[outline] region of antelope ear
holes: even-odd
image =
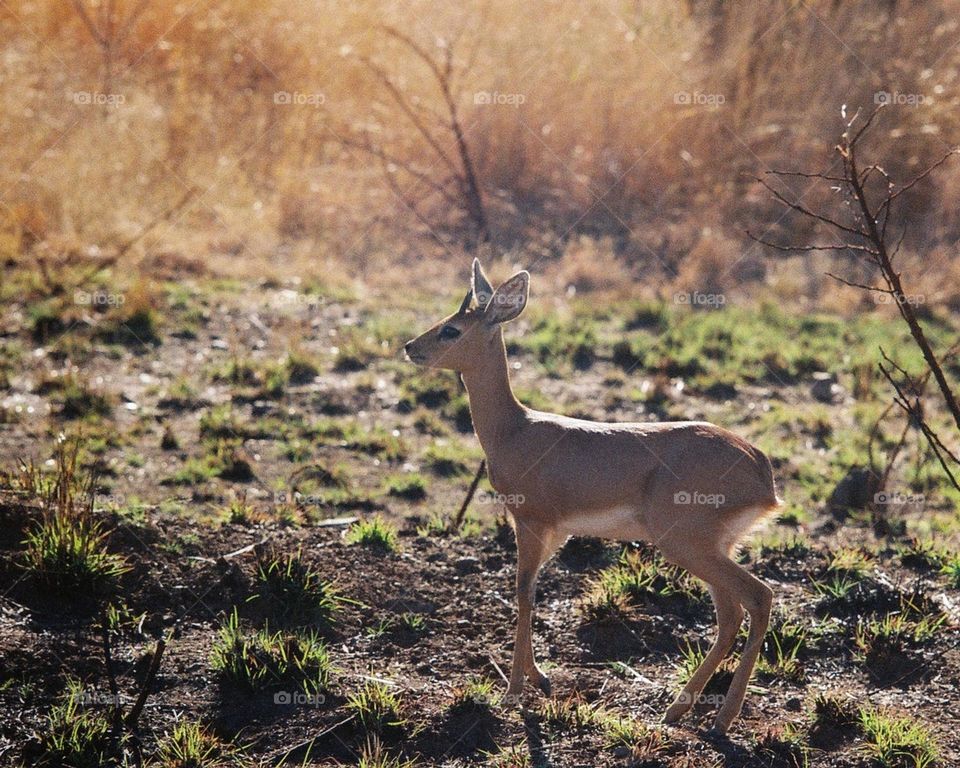
[[[484,319],[489,324],[497,324],[506,322],[514,319],[522,312],[527,302],[529,289],[529,273],[524,270],[517,273],[501,284],[493,295],[484,312]]]
[[[472,278],[471,283],[473,296],[476,300],[479,310],[485,309],[494,293],[494,291],[485,274],[480,264],[479,260],[475,258],[472,265]]]
[[[474,296],[472,288],[467,291],[465,296],[458,310],[458,314],[462,314],[466,312],[469,308],[472,302]]]

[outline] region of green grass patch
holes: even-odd
[[[152,768],[221,768],[228,765],[240,765],[239,752],[235,747],[222,741],[201,724],[190,721],[179,721],[158,743],[155,759],[147,764]]]
[[[215,478],[236,482],[248,482],[254,479],[255,475],[252,467],[245,454],[241,449],[239,440],[234,439],[219,439],[213,442],[205,444],[207,451],[202,457],[189,457],[180,469],[170,476],[161,480],[161,485],[174,485],[183,486],[200,485]]]
[[[299,550],[295,553],[281,554],[272,553],[259,556],[255,574],[255,587],[257,591],[257,598],[263,600],[270,609],[275,619],[283,625],[318,625],[322,627],[331,627],[340,604],[340,596],[332,583],[324,580],[316,569],[302,559],[302,554]]]
[[[395,737],[400,734],[406,721],[402,714],[402,705],[399,697],[391,687],[384,683],[370,680],[359,690],[349,695],[346,704],[347,711],[354,716],[355,720],[363,730],[369,734],[375,734],[379,737],[389,736]]]
[[[290,384],[299,385],[308,384],[312,382],[320,372],[320,365],[314,358],[302,352],[292,350],[288,355],[284,361],[284,366],[287,380]]]
[[[38,733],[36,747],[37,757],[36,764],[46,766],[69,766],[73,768],[99,768],[112,763],[113,750],[110,719],[105,712],[88,707],[85,688],[77,680],[68,680],[66,689],[60,702],[51,709],[46,719],[46,726]]]
[[[924,725],[914,717],[901,717],[877,709],[865,707],[860,710],[860,723],[864,736],[864,751],[869,758],[883,768],[928,768],[936,764],[939,750],[936,741]]]
[[[211,665],[223,680],[248,691],[259,691],[285,689],[301,691],[309,695],[315,695],[329,689],[332,673],[332,664],[326,647],[314,632],[270,631],[266,628],[246,632],[241,626],[235,609],[221,628],[213,649]]]
[[[357,452],[375,456],[384,460],[393,461],[404,458],[408,451],[406,445],[399,435],[399,430],[388,430],[382,427],[367,428],[353,421],[338,421],[331,419],[325,419],[304,427],[302,431],[302,437],[316,440],[329,445],[336,445]]]
[[[807,630],[800,622],[792,620],[777,612],[765,637],[759,665],[759,671],[772,677],[801,683],[805,677],[804,667],[801,660],[808,649]]]
[[[98,594],[115,588],[120,577],[130,569],[125,558],[107,550],[108,531],[101,522],[93,520],[87,515],[71,514],[63,510],[57,510],[40,521],[28,533],[24,543],[23,566],[39,584],[59,593],[65,598],[75,594]]]
[[[680,569],[666,562],[659,553],[648,550],[624,549],[616,564],[601,571],[589,584],[584,606],[587,615],[594,620],[602,620],[620,615],[633,604],[653,603],[662,607],[687,607],[704,604],[706,592],[700,584]]]
[[[424,464],[427,470],[436,476],[449,478],[466,476],[471,474],[479,460],[478,454],[461,444],[447,441],[435,441],[427,450],[424,456]]]
[[[105,393],[93,388],[73,374],[45,379],[37,386],[37,393],[43,395],[50,394],[60,405],[59,416],[69,420],[92,418],[107,418],[111,416],[113,407],[110,399]]]
[[[354,523],[346,532],[345,539],[348,544],[364,546],[385,553],[398,551],[398,534],[395,527],[378,515],[372,518]]]
[[[421,475],[413,473],[389,476],[385,483],[385,491],[388,495],[410,501],[421,501],[427,497],[427,482]]]
[[[454,689],[453,700],[449,708],[449,712],[454,715],[465,714],[476,716],[489,715],[493,707],[497,705],[502,698],[500,693],[498,684],[488,678],[472,678],[465,684]]]

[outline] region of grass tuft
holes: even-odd
[[[212,653],[212,666],[224,680],[249,691],[275,690],[288,686],[312,696],[327,689],[331,681],[332,667],[326,647],[312,631],[308,633],[279,631],[272,634],[267,628],[246,632],[242,629],[235,609],[221,628]]]
[[[378,738],[374,737],[367,740],[361,751],[357,764],[357,768],[415,768],[415,762],[393,754],[386,750]]]
[[[637,550],[625,549],[616,564],[601,571],[591,582],[584,606],[587,615],[594,620],[604,620],[619,616],[632,604],[654,603],[662,607],[687,607],[703,604],[706,594],[701,585],[675,566],[666,563],[659,553]]]
[[[86,707],[84,686],[77,680],[69,680],[61,702],[54,706],[48,714],[46,727],[38,737],[36,765],[45,766],[69,766],[73,768],[97,768],[109,764],[112,750],[110,721],[106,714]]]
[[[336,590],[331,583],[323,580],[318,571],[302,559],[302,552],[283,555],[273,554],[262,555],[258,560],[255,578],[259,591],[257,596],[265,601],[278,621],[283,625],[309,623],[326,627],[332,626],[340,600]]]
[[[196,722],[180,721],[173,727],[172,731],[159,742],[155,760],[149,764],[151,768],[221,768],[236,755],[236,749],[220,740],[205,727]]]
[[[394,552],[398,550],[397,531],[395,527],[378,515],[370,519],[356,522],[346,532],[345,537],[346,543],[364,546],[382,552]]]
[[[899,717],[877,709],[864,707],[860,711],[860,723],[864,736],[864,751],[875,763],[883,768],[928,768],[936,763],[938,755],[938,748],[935,739],[924,726],[913,717]]]
[[[406,722],[401,713],[402,709],[400,699],[387,684],[375,681],[369,681],[359,690],[348,697],[346,707],[365,732],[381,737],[398,735]]]
[[[474,716],[489,715],[493,706],[499,702],[501,697],[496,683],[488,678],[477,678],[469,680],[465,685],[454,689],[454,697],[449,709],[451,714],[469,714]]]
[[[21,463],[18,474],[7,483],[39,501],[43,510],[42,518],[27,532],[21,564],[39,584],[68,596],[78,594],[98,594],[114,588],[119,578],[130,569],[124,556],[108,552],[106,545],[110,532],[102,522],[94,519],[94,502],[97,486],[94,474],[82,474],[79,465],[81,442],[61,440],[58,444],[55,456],[55,473],[46,476],[33,464]]]
[[[117,580],[130,569],[124,557],[107,551],[106,543],[109,533],[100,522],[84,517],[78,518],[58,511],[40,521],[26,537],[23,565],[39,583],[66,596],[77,593],[101,593],[115,587]]]
[[[778,613],[774,619],[765,637],[759,668],[761,672],[795,682],[800,682],[805,678],[804,667],[799,657],[807,650],[807,629],[800,623]]]
[[[403,475],[396,475],[388,478],[386,482],[386,491],[388,495],[404,499],[410,501],[420,501],[426,498],[427,495],[425,478],[418,474],[405,474]]]

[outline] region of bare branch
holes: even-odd
[[[944,457],[944,453],[959,465],[960,461],[950,450],[946,448],[938,435],[927,423],[923,417],[922,410],[922,400],[918,397],[911,399],[905,394],[901,386],[886,367],[881,363],[879,367],[884,376],[894,389],[896,393],[895,402],[907,415],[910,423],[914,424],[925,436],[931,449],[953,487],[960,491],[960,484]]]
[[[122,44],[130,33],[139,18],[149,5],[150,0],[141,0],[129,13],[126,19],[121,27],[117,36],[118,43]]]
[[[107,39],[105,38],[96,24],[91,18],[82,0],[71,0],[73,7],[95,42],[102,47],[108,45]]]
[[[401,110],[407,117],[440,160],[453,172],[458,172],[457,167],[447,153],[440,145],[437,139],[425,125],[416,112],[410,105],[405,97],[386,72],[382,68],[367,57],[359,57],[376,75],[381,83]]]
[[[459,201],[447,190],[447,185],[456,178],[446,177],[443,181],[437,182],[424,172],[417,169],[410,163],[405,161],[374,144],[366,137],[366,141],[359,141],[334,134],[341,145],[364,152],[386,163],[395,165],[402,170],[439,194],[451,205],[458,205]]]
[[[489,239],[489,227],[483,197],[464,129],[456,96],[452,85],[454,78],[454,49],[460,35],[445,43],[439,56],[434,56],[407,33],[384,24],[381,29],[386,35],[401,43],[427,68],[432,75],[447,114],[441,124],[451,134],[456,150],[456,161],[440,142],[421,117],[422,107],[411,101],[397,86],[384,69],[366,57],[360,58],[377,77],[401,111],[414,126],[422,138],[455,178],[461,198],[457,203],[473,224],[479,241],[483,242]],[[441,119],[431,111],[433,117]]]
[[[791,209],[803,215],[820,221],[840,230],[859,237],[865,237],[866,233],[860,230],[854,229],[811,210],[799,204],[790,201],[765,181],[765,180],[757,178],[757,181],[763,185],[775,198]]]
[[[882,103],[875,108],[859,131],[850,139],[846,143],[851,147],[855,147],[864,134],[871,126],[874,120],[886,105]],[[848,124],[847,129],[844,134],[845,139],[848,135],[850,129],[858,117],[860,110],[858,110]]]
[[[450,522],[447,529],[453,531],[458,531],[461,527],[467,510],[485,470],[486,464],[485,459],[482,459],[472,482],[457,514]]]
[[[946,153],[936,162],[899,189],[890,195],[889,199],[891,202],[910,189],[933,172],[948,160],[952,156],[956,154],[960,154],[960,149],[954,149],[950,150]]]
[[[126,726],[131,732],[136,730],[139,719],[159,670],[161,662],[166,646],[166,640],[162,638],[156,642],[154,651],[151,657],[149,665],[141,686],[139,694],[125,721]]]
[[[827,271],[826,275],[839,282],[848,286],[858,288],[866,291],[887,294],[893,293],[890,289],[877,286],[873,286],[849,280]]]
[[[837,176],[832,176],[828,174],[820,172],[814,172],[790,171],[775,169],[770,169],[765,173],[780,177],[796,177],[812,179],[819,179],[840,182],[844,182],[847,180],[843,177]]]

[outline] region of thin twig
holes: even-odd
[[[126,727],[131,731],[135,731],[140,717],[160,667],[161,662],[166,646],[166,638],[159,638],[156,643],[147,672],[134,705],[128,714],[125,721]]]
[[[468,507],[475,493],[484,472],[486,466],[485,459],[481,459],[476,473],[458,512],[450,526],[450,530],[455,531],[459,530],[463,522]]]

